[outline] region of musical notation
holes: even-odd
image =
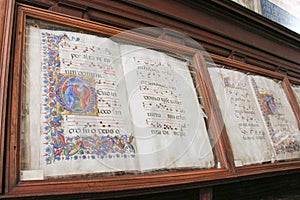
[[[148,57],[138,57],[134,56],[133,59],[136,62],[137,66],[145,66],[161,68],[167,68],[171,67],[171,64],[168,62],[157,59],[152,59]]]
[[[229,103],[233,106],[233,116],[234,116],[241,134],[241,137],[245,140],[264,139],[265,130],[262,125],[262,121],[257,110],[256,110],[254,105],[250,98],[250,86],[248,83],[247,79],[243,78],[242,73],[241,75],[242,77],[226,76],[222,76],[226,95],[229,99]]]
[[[152,118],[148,118],[147,120],[146,118],[146,124],[150,126],[152,128],[156,128],[164,130],[185,131],[183,130],[187,128],[187,124],[185,123],[180,123],[176,121],[170,122],[172,121],[168,121],[166,122],[162,120],[157,120]]]
[[[72,68],[72,70],[80,70],[87,69],[91,72],[101,72],[107,75],[115,75],[116,72],[114,67],[111,65],[103,62],[102,59],[98,58],[96,59],[90,60],[84,57],[79,57],[75,59],[74,59],[67,55],[63,55],[65,56],[61,59],[61,67],[64,68],[68,68],[66,69]]]
[[[137,65],[137,69],[136,73],[140,80],[139,89],[140,93],[143,97],[142,107],[146,112],[147,116],[151,116],[151,118],[146,118],[146,123],[149,128],[151,128],[151,133],[156,134],[169,134],[170,131],[172,131],[174,136],[177,135],[184,136],[187,134],[185,133],[187,126],[185,112],[181,101],[181,97],[180,93],[175,86],[176,84],[176,80],[173,74],[170,63],[161,61],[157,59],[153,59],[138,57],[133,58]]]
[[[140,89],[141,92],[142,90],[142,94],[153,94],[153,93],[157,95],[161,95],[165,97],[169,97],[177,99],[180,95],[181,94],[177,94],[171,90],[167,88],[163,88],[155,86],[140,85],[139,89]]]
[[[92,128],[92,127],[96,128],[100,128],[109,127],[109,128],[116,127],[121,127],[125,125],[125,123],[122,117],[123,116],[104,116],[98,117],[92,116],[82,116],[66,115],[64,118],[64,122],[65,126],[70,127],[74,127],[79,128],[77,127],[86,128]]]
[[[147,102],[143,102],[142,105],[145,108],[143,109],[149,110],[164,111],[180,113],[185,113],[185,111],[181,106],[177,106],[173,105],[173,106],[161,103]]]
[[[121,105],[119,99],[114,99],[107,97],[100,97],[102,98],[97,98],[98,106],[101,107],[108,107],[117,108],[121,108]]]
[[[85,43],[76,40],[72,41],[67,38],[60,43],[59,55],[60,54],[61,73],[82,76],[90,76],[94,79],[91,84],[95,89],[96,95],[96,102],[97,116],[75,115],[77,116],[69,115],[64,116],[64,123],[66,134],[109,134],[118,133],[119,130],[127,130],[130,126],[125,121],[125,113],[122,107],[119,95],[116,93],[119,86],[117,83],[119,77],[113,64],[114,59],[119,52],[119,48],[116,46],[110,46],[110,48],[105,47],[105,45],[97,46],[93,44]]]
[[[102,56],[110,56],[117,55],[118,49],[114,50],[111,48],[109,49],[105,47],[101,47],[92,45],[84,44],[72,41],[65,41],[60,43],[60,46],[63,51],[73,52],[86,53]]]

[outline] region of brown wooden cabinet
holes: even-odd
[[[65,199],[84,198],[93,199],[110,198],[133,199],[263,199],[284,197],[297,198],[300,194],[299,174],[300,164],[299,158],[277,162],[240,166],[235,163],[230,143],[207,68],[210,64],[208,54],[217,65],[223,65],[248,72],[270,77],[281,81],[298,123],[298,130],[300,126],[300,110],[295,96],[292,91],[291,84],[300,84],[300,39],[299,35],[261,16],[230,1],[191,1],[171,0],[159,1],[133,0],[115,1],[53,0],[6,0],[0,2],[0,43],[1,47],[0,56],[1,67],[0,74],[0,180],[0,199],[15,198],[61,198]],[[109,37],[127,30],[145,27],[162,27],[157,31],[152,31],[142,35],[126,35],[131,41],[153,47],[160,47],[161,51],[172,52],[174,57],[178,54],[190,56],[196,70],[195,80],[199,84],[198,93],[203,97],[201,101],[208,118],[207,123],[211,140],[216,144],[213,149],[216,163],[214,167],[207,169],[195,169],[168,171],[162,171],[151,173],[104,175],[95,175],[27,181],[21,180],[20,175],[22,166],[21,159],[21,114],[25,108],[22,104],[22,90],[25,30],[27,19],[40,21],[80,32],[89,33]],[[210,54],[201,53],[198,43]],[[182,33],[193,39],[182,37],[174,31]]]

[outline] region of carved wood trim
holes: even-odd
[[[104,1],[60,0],[56,3],[52,2],[48,4],[48,9],[75,16],[81,17],[126,29],[130,29],[145,26],[152,26],[168,28],[183,32],[193,38],[203,46],[208,52],[228,57],[231,52],[236,52],[237,55],[246,55],[244,62],[268,69],[272,70],[276,70],[278,66],[285,71],[290,76],[300,78],[299,72],[300,68],[299,46],[300,40],[298,35],[259,15],[229,1],[195,1],[171,0],[159,1],[154,4],[148,1],[142,0]],[[19,1],[41,6],[39,2],[35,0],[19,0]]]
[[[8,82],[9,82],[8,78],[10,58],[11,41],[14,10],[14,0],[9,1],[0,1],[0,19],[1,17],[0,24],[0,67],[1,65],[0,72],[0,129],[0,193],[2,193],[3,185],[2,186],[3,180],[3,175],[5,164],[4,160],[4,155],[5,139],[7,136],[5,128],[7,111],[6,112],[7,102]]]
[[[300,131],[300,109],[295,95],[291,87],[290,82],[288,78],[289,77],[285,77],[282,83],[283,88],[285,89],[286,93],[289,98],[288,97],[291,106],[294,112],[296,118],[298,122],[298,127]]]
[[[217,101],[209,74],[204,57],[200,54],[196,54],[194,57],[194,62],[197,67],[197,71],[196,76],[199,82],[199,93],[202,93],[203,97],[203,102],[204,106],[208,119],[208,132],[211,134],[213,141],[212,143],[215,144],[217,154],[220,160],[221,166],[223,166],[231,172],[235,174],[235,167],[234,162],[233,155],[230,144],[225,127],[224,122],[222,118],[220,109]]]

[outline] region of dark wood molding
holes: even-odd
[[[170,0],[153,2],[142,0],[104,1],[63,0],[51,1],[46,4],[44,1],[28,0],[20,0],[18,1],[34,5],[58,12],[115,26],[125,29],[132,29],[147,26],[168,28],[182,32],[192,38],[205,48],[208,52],[227,57],[234,54],[233,59],[240,59],[239,55],[243,55],[243,61],[247,63],[272,70],[280,70],[293,77],[299,78],[300,62],[300,42],[299,35],[269,20],[230,1],[223,0],[219,1],[215,0],[205,1],[200,0],[196,1]]]
[[[253,61],[249,64],[257,64],[261,67],[272,66],[274,71],[277,66],[286,70],[288,74],[297,75],[292,72],[299,72],[300,58],[300,40],[298,35],[253,12],[243,12],[246,10],[240,6],[232,7],[231,4],[236,5],[229,1],[176,1],[168,0],[160,2],[160,4],[152,4],[151,2],[142,0],[134,1],[128,0],[132,4],[155,12],[162,16],[166,16],[175,22],[173,28],[178,29],[175,24],[180,22],[185,24],[185,28],[180,29],[198,41],[202,44],[202,42],[211,43],[235,52],[246,55],[246,61]],[[172,5],[171,9],[168,5]],[[212,52],[217,54],[219,52]]]
[[[7,111],[6,109],[7,105],[7,96],[8,78],[10,59],[11,39],[12,33],[12,29],[14,10],[14,0],[9,1],[1,1],[0,4],[0,62],[0,67],[1,65],[0,72],[0,193],[2,193],[3,185],[2,186],[3,180],[3,175],[5,163],[4,160],[5,160],[4,155],[5,139],[7,136],[5,128]]]
[[[234,163],[233,154],[227,134],[223,119],[221,115],[221,111],[218,105],[217,97],[215,95],[212,83],[209,77],[209,73],[207,67],[205,58],[199,53],[195,55],[193,61],[197,69],[196,76],[197,81],[199,84],[199,92],[203,97],[203,103],[207,117],[209,119],[207,124],[208,132],[211,134],[212,142],[215,146],[214,147],[217,154],[222,167],[223,166],[233,174],[235,174],[235,165]]]
[[[204,188],[200,189],[200,191],[199,200],[213,200],[213,191],[211,187],[206,187],[208,188]]]
[[[58,1],[59,0],[17,0],[17,2],[20,2],[25,4],[30,5],[41,8],[46,9],[51,9],[51,7],[56,5]]]

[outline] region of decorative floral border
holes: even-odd
[[[74,135],[74,137],[66,136],[64,134],[63,121],[63,115],[57,112],[57,104],[58,104],[55,93],[55,89],[60,70],[59,47],[59,43],[68,40],[79,41],[81,38],[69,37],[64,34],[60,34],[56,35],[51,33],[41,32],[41,42],[43,59],[42,60],[42,111],[43,123],[42,130],[44,137],[44,145],[46,145],[44,156],[46,164],[51,164],[56,161],[67,160],[90,159],[119,158],[135,158],[135,149],[133,145],[134,137],[123,134],[117,134],[113,136],[109,135],[100,135],[82,136]]]
[[[257,97],[260,108],[263,114],[264,119],[266,123],[273,145],[277,155],[287,152],[292,152],[299,151],[300,149],[299,143],[296,140],[294,136],[288,134],[288,138],[284,139],[279,136],[283,134],[280,134],[274,130],[272,124],[271,125],[270,115],[274,115],[273,111],[267,110],[265,109],[266,105],[265,95],[266,96],[269,94],[262,94],[259,92],[259,88],[254,79],[252,77],[251,80],[255,93],[256,97]],[[284,123],[288,124],[288,120]]]

